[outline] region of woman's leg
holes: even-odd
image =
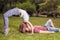
[[[55,27],[54,26],[54,25],[51,19],[50,19],[46,22],[45,26]]]
[[[51,20],[50,19],[45,23],[45,27],[48,28],[49,28],[51,24]]]
[[[45,27],[49,30],[47,31],[51,31],[58,32],[59,30],[59,29],[54,27],[54,25],[51,19],[49,19],[45,25]]]
[[[57,28],[53,27],[55,28],[51,27],[48,29],[50,31],[59,32],[59,28]]]
[[[51,24],[50,25],[51,27],[55,27],[51,19],[50,22]]]

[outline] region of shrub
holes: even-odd
[[[23,3],[17,2],[14,4],[13,3],[14,7],[16,7],[26,10],[29,14],[33,14],[31,13],[36,12],[36,8],[34,3],[33,5],[32,3],[28,1]],[[7,4],[6,6],[5,4],[4,11],[10,10],[8,9],[11,9],[10,4]]]
[[[59,6],[58,4],[57,9],[60,10],[60,5]]]
[[[26,2],[22,3],[18,2],[16,3],[16,7],[24,9],[28,11],[31,11],[36,12],[36,9],[35,5],[30,2]]]

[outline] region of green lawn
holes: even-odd
[[[3,23],[4,25],[3,21],[4,23],[3,18],[3,17],[0,13],[0,40],[60,40],[60,33],[59,32],[52,34],[42,34],[36,33],[32,35],[27,34],[23,34],[18,31],[19,25],[22,21],[22,19],[18,17],[10,17],[9,20],[9,25],[10,31],[8,35],[6,36],[5,37],[2,31],[2,30],[4,26]],[[37,17],[30,17],[30,20],[33,25],[44,25],[45,23],[49,18],[45,18]],[[53,21],[55,26],[59,28],[60,28],[60,18],[55,19],[51,18]]]

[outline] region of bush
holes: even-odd
[[[17,2],[14,4],[14,7],[17,7],[25,10],[30,14],[32,15],[33,12],[36,12],[36,8],[34,3],[33,5],[32,3],[28,1],[23,3]],[[4,12],[10,9],[11,9],[10,4],[6,4],[4,8]]]
[[[10,5],[9,4],[5,4],[3,11],[3,13],[10,9]]]
[[[58,4],[57,9],[60,10],[60,5],[59,6]]]
[[[18,2],[16,3],[16,7],[24,9],[28,11],[36,12],[36,8],[35,5],[30,2],[26,2],[22,3]]]
[[[3,13],[13,8],[14,8],[15,4],[12,4],[9,3],[5,4],[5,5],[3,9]]]

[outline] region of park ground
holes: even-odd
[[[20,23],[21,25],[22,19],[20,17],[12,16],[14,17],[9,17],[9,25],[10,31],[8,35],[6,36],[4,35],[2,30],[4,26],[4,25],[3,21],[4,23],[3,16],[4,15],[0,14],[0,40],[60,40],[60,32],[59,32],[52,34],[43,34],[35,33],[31,35],[30,33],[26,34],[25,32],[25,34],[21,33],[18,31],[19,25]],[[30,17],[30,20],[33,25],[44,25],[45,23],[49,18],[43,17]],[[52,19],[55,26],[55,27],[60,28],[60,18],[55,18],[57,19],[51,18]]]

